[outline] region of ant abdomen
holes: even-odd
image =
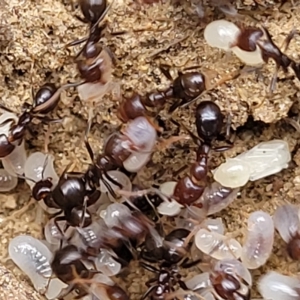
[[[55,85],[51,83],[47,83],[40,88],[33,99],[33,108],[38,107],[43,104],[47,102],[50,98],[51,99],[55,92],[58,90]],[[60,99],[59,95],[49,106],[44,109],[39,111],[40,114],[46,114],[54,110],[54,109],[57,105]]]
[[[88,0],[79,0],[79,5],[82,12],[84,16],[86,21],[90,22],[92,25],[96,23],[98,23],[97,22],[103,14],[107,6],[107,1],[105,0],[92,0],[94,1]]]

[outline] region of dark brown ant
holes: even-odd
[[[188,252],[190,245],[184,246],[184,242],[186,237],[191,233],[188,229],[179,228],[172,231],[164,237],[162,246],[158,248],[152,237],[148,235],[144,243],[140,254],[142,259],[152,262],[165,261],[171,264],[176,264],[180,262],[184,258]]]
[[[74,290],[79,294],[73,299],[79,299],[89,294],[90,291],[89,286],[94,283],[103,287],[106,292],[108,299],[113,300],[130,300],[126,294],[123,289],[116,285],[107,285],[103,283],[99,283],[94,280],[93,282],[93,277],[99,272],[95,270],[91,270],[87,269],[83,262],[84,261],[90,262],[84,253],[80,252],[75,245],[69,245],[57,251],[56,251],[52,262],[51,263],[51,267],[55,275],[62,281],[69,286],[60,293],[59,299],[63,299],[67,295]]]
[[[159,265],[159,268],[156,268],[148,264],[144,263],[140,263],[141,266],[149,271],[157,274],[155,278],[150,279],[146,284],[149,288],[146,292],[141,299],[143,300],[148,297],[152,300],[162,300],[166,299],[166,295],[175,291],[175,285],[177,284],[184,290],[189,290],[185,284],[181,279],[181,275],[179,273],[178,267],[175,265],[171,265],[168,263],[164,262]]]
[[[277,74],[279,69],[282,68],[285,73],[287,72],[289,67],[292,69],[298,79],[300,80],[300,64],[296,62],[283,53],[286,51],[293,37],[297,34],[296,30],[291,31],[289,35],[286,38],[283,45],[283,50],[280,50],[278,46],[274,43],[271,36],[269,32],[266,28],[262,26],[262,29],[248,27],[244,28],[240,28],[241,31],[232,47],[236,46],[245,51],[252,52],[256,51],[258,46],[261,51],[261,55],[262,59],[266,64],[271,58],[275,62],[276,66],[276,70],[272,79],[270,87],[272,92],[275,88],[275,84],[277,79]]]
[[[205,81],[205,77],[202,73],[198,72],[179,73],[178,77],[173,80],[167,70],[162,69],[164,73],[173,83],[167,90],[163,91],[157,91],[149,93],[144,96],[141,96],[135,93],[132,97],[124,99],[119,108],[118,112],[118,116],[123,122],[127,122],[139,116],[146,116],[148,112],[147,107],[161,107],[165,105],[168,99],[174,98],[175,99],[179,99],[170,107],[169,112],[173,112],[176,108],[190,102],[195,99],[206,90]]]
[[[186,205],[190,205],[192,204],[201,197],[207,184],[208,164],[208,155],[211,150],[218,151],[224,151],[232,147],[232,143],[227,139],[229,145],[217,147],[213,146],[213,141],[221,136],[221,131],[224,125],[224,117],[218,105],[211,101],[203,101],[196,107],[196,124],[198,137],[193,135],[189,130],[189,132],[194,140],[199,146],[197,151],[195,163],[191,166],[189,175],[179,180],[175,188],[173,198],[181,204]],[[226,137],[229,137],[230,126],[227,127]]]
[[[219,296],[223,299],[228,300],[234,300],[238,299],[245,300],[250,300],[251,298],[251,291],[247,282],[241,278],[239,277],[237,278],[231,274],[220,271],[216,272],[213,272],[210,276],[210,280],[214,289],[218,296]],[[246,290],[246,294],[244,291],[243,293],[242,284],[243,284],[247,287]]]
[[[45,122],[54,121],[47,118],[45,115],[54,109],[57,105],[60,97],[60,93],[65,89],[69,87],[73,87],[79,85],[76,83],[74,84],[68,84],[64,85],[57,89],[53,84],[46,84],[39,89],[35,96],[33,94],[33,104],[24,103],[23,107],[23,111],[19,118],[17,123],[15,124],[13,119],[6,120],[6,123],[11,122],[11,125],[7,136],[5,133],[0,134],[0,158],[6,157],[8,155],[13,152],[16,146],[21,144],[28,126],[34,118],[40,119]],[[9,112],[14,113],[13,111],[0,104],[0,108],[1,108]]]

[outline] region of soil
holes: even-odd
[[[211,80],[210,85],[241,70],[240,76],[205,93],[201,98],[216,101],[226,116],[230,115],[236,135],[234,148],[223,153],[213,154],[210,162],[211,168],[215,168],[227,157],[235,156],[262,141],[281,138],[288,142],[293,158],[288,168],[279,174],[254,182],[249,182],[241,191],[235,202],[216,216],[223,218],[227,232],[234,234],[242,242],[247,225],[248,213],[261,209],[272,214],[278,205],[288,202],[295,204],[300,193],[300,151],[298,147],[299,130],[298,115],[299,81],[290,73],[279,72],[279,78],[274,92],[270,95],[269,87],[275,68],[274,63],[270,62],[258,70],[247,72],[241,62],[234,56],[209,47],[203,39],[203,30],[210,21],[224,18],[237,23],[268,28],[276,44],[280,45],[291,30],[300,26],[299,8],[291,0],[282,5],[276,1],[264,0],[256,1],[252,0],[236,1],[235,5],[239,10],[239,15],[225,16],[218,8],[218,0],[204,1],[202,11],[196,3],[183,0],[177,2],[169,1],[150,5],[127,0],[115,0],[106,18],[108,24],[102,42],[115,54],[114,80],[120,84],[123,95],[128,95],[134,91],[144,94],[153,90],[166,88],[171,82],[161,73],[159,66],[163,64],[169,65],[173,78],[180,71],[193,67],[205,73]],[[52,82],[58,85],[79,80],[78,73],[72,57],[78,51],[78,47],[67,49],[63,47],[69,42],[87,35],[87,27],[73,16],[81,14],[76,4],[68,0],[11,0],[7,3],[1,0],[0,37],[0,103],[20,113],[24,101],[31,102],[31,89],[37,90],[44,82]],[[14,212],[26,205],[30,198],[30,189],[21,178],[17,187],[13,192],[0,194],[0,261],[3,265],[0,284],[0,299],[44,299],[33,291],[28,280],[9,258],[7,252],[9,240],[20,234],[28,234],[42,239],[42,224],[47,217],[36,220],[36,206],[31,206],[29,210],[19,218],[12,217]],[[54,155],[56,171],[59,175],[71,162],[75,171],[85,170],[90,162],[83,140],[88,114],[91,104],[82,102],[74,89],[62,93],[58,109],[51,116],[64,120],[60,123],[51,125],[49,152]],[[194,160],[195,146],[192,141],[184,141],[176,144],[170,148],[155,152],[151,161],[143,171],[138,174],[139,180],[149,187],[149,181],[156,183],[177,179],[187,173],[189,164]],[[95,116],[90,135],[90,142],[95,153],[101,151],[104,139],[121,125],[116,113],[120,100],[109,94],[93,106]],[[299,264],[288,258],[284,243],[276,232],[273,253],[265,266],[251,272],[254,277],[253,297],[258,297],[255,284],[260,275],[274,269],[283,274],[295,276],[299,274]],[[138,299],[148,289],[140,281],[146,282],[153,274],[141,268],[135,262],[130,265],[125,280],[118,279],[128,292],[131,300]],[[45,134],[49,125],[36,122],[26,136],[27,152],[44,151]],[[185,108],[178,109],[171,117],[195,132],[194,113],[196,102]],[[186,134],[183,128],[179,130],[170,120],[170,116],[167,112],[168,104],[165,110],[159,111],[160,121],[164,128],[163,138],[167,138],[176,133]],[[300,61],[299,50],[300,38],[296,36],[286,53],[296,61]],[[191,272],[185,276],[193,276]],[[22,285],[23,289],[15,288]]]

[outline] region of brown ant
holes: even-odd
[[[283,50],[280,50],[278,46],[274,43],[270,34],[268,30],[263,25],[261,29],[248,27],[244,28],[240,28],[240,32],[236,39],[234,43],[231,47],[237,46],[244,51],[251,52],[255,52],[259,48],[261,51],[261,59],[266,63],[271,59],[275,62],[276,66],[276,70],[272,79],[270,86],[270,90],[273,91],[276,83],[278,70],[282,68],[285,73],[287,72],[289,67],[292,69],[298,79],[300,80],[300,64],[296,62],[283,53],[286,51],[293,37],[297,34],[297,30],[292,30],[285,40],[283,44]],[[247,65],[247,60],[245,57],[244,61]]]
[[[60,97],[60,93],[65,89],[69,87],[73,87],[79,85],[76,83],[72,83],[64,85],[57,89],[54,84],[47,84],[43,85],[33,97],[33,104],[24,103],[23,107],[23,111],[19,118],[17,123],[15,124],[13,119],[11,118],[6,121],[6,123],[11,122],[10,128],[7,135],[4,133],[0,134],[0,158],[5,157],[12,153],[16,146],[20,145],[22,142],[26,131],[33,118],[41,119],[43,121],[54,121],[47,118],[45,115],[54,109],[57,105],[59,101]],[[0,108],[1,108],[9,112],[14,113],[13,111],[0,104]]]
[[[223,78],[213,86],[209,85],[207,76],[203,73],[196,71],[191,71],[184,73],[179,71],[177,76],[174,80],[171,76],[168,66],[162,65],[160,67],[162,73],[173,83],[165,91],[155,91],[148,93],[144,96],[141,96],[135,93],[129,98],[125,98],[121,104],[118,111],[118,116],[123,122],[127,122],[139,116],[146,116],[148,113],[147,107],[153,108],[156,107],[161,107],[165,105],[168,99],[174,99],[176,100],[170,107],[168,112],[171,113],[181,106],[181,107],[189,104],[197,100],[202,93],[210,89],[238,76],[239,72]]]
[[[127,122],[128,120],[133,119],[139,116],[146,116],[148,111],[147,112],[147,107],[161,107],[165,105],[167,100],[173,98],[178,100],[173,104],[169,110],[169,112],[173,112],[176,108],[190,102],[196,98],[206,90],[205,81],[205,77],[202,73],[198,72],[191,72],[183,73],[179,72],[178,76],[173,80],[168,70],[161,67],[161,69],[166,77],[174,83],[169,88],[164,91],[155,91],[142,96],[135,94],[131,97],[124,100],[119,107],[118,116],[123,122]]]
[[[226,273],[225,271],[214,271],[210,276],[210,280],[215,291],[217,295],[223,299],[230,300],[234,300],[238,299],[245,300],[250,300],[251,298],[251,291],[248,284],[245,280],[240,277],[236,278],[233,274]],[[243,294],[242,284],[246,285],[246,293]]]
[[[95,270],[90,270],[84,265],[82,261],[90,262],[84,253],[80,252],[75,245],[69,245],[57,251],[56,251],[52,262],[51,263],[51,267],[54,273],[60,280],[69,285],[69,286],[60,293],[59,299],[61,299],[75,289],[78,295],[73,299],[79,299],[89,294],[90,290],[89,285],[93,284],[101,286],[105,291],[107,295],[108,299],[113,300],[130,300],[126,294],[123,289],[116,285],[109,285],[95,281],[97,280],[92,278],[99,272]]]
[[[218,151],[224,151],[232,147],[232,143],[227,138],[229,136],[230,126],[227,127],[226,139],[230,145],[218,147],[213,146],[213,141],[221,136],[221,131],[224,125],[224,117],[218,105],[211,101],[203,101],[196,107],[196,124],[198,136],[195,136],[188,130],[195,142],[199,145],[196,156],[196,162],[191,166],[189,175],[179,180],[175,188],[173,198],[181,204],[186,205],[190,205],[192,204],[201,197],[207,184],[208,164],[208,155],[211,150]]]
[[[166,261],[171,264],[176,264],[180,262],[187,253],[191,245],[183,246],[185,238],[191,233],[188,229],[179,228],[172,231],[163,238],[163,243],[161,247],[157,247],[156,243],[150,235],[148,235],[144,243],[140,254],[141,258],[150,262]]]

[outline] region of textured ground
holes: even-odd
[[[159,70],[159,64],[163,63],[172,66],[172,73],[194,65],[213,78],[219,79],[240,69],[242,65],[236,58],[210,48],[203,42],[203,29],[210,20],[224,18],[223,14],[207,6],[210,2],[205,0],[204,19],[199,19],[194,5],[184,0],[173,3],[169,1],[151,6],[142,6],[130,0],[115,0],[108,16],[108,31],[103,41],[117,56],[117,65],[114,72],[115,80],[121,83],[123,95],[135,90],[142,94],[157,88],[166,87],[169,83]],[[249,184],[242,190],[239,198],[227,209],[219,214],[224,218],[228,232],[236,232],[242,240],[243,234],[240,228],[246,228],[247,213],[260,209],[273,213],[278,204],[288,201],[296,204],[300,191],[300,154],[297,143],[299,137],[298,112],[299,83],[289,74],[280,73],[277,88],[273,95],[268,95],[268,86],[275,67],[271,62],[258,73],[246,73],[203,96],[203,98],[215,100],[226,114],[231,114],[234,128],[244,125],[250,115],[255,119],[274,124],[267,125],[250,121],[242,128],[238,129],[236,145],[231,151],[213,156],[211,163],[213,168],[228,156],[233,156],[265,140],[280,138],[287,140],[294,155],[289,168],[280,174]],[[0,49],[0,102],[19,112],[22,102],[31,100],[31,87],[36,89],[47,81],[63,84],[67,81],[77,81],[77,72],[71,57],[76,51],[62,48],[65,44],[86,34],[86,27],[74,18],[71,1],[65,0],[10,0],[8,6],[1,0]],[[56,168],[59,173],[72,161],[77,171],[85,168],[89,161],[82,139],[86,125],[87,104],[80,101],[73,90],[63,93],[61,102],[53,117],[64,118],[63,124],[53,124],[49,150],[55,157]],[[30,234],[37,237],[41,236],[41,226],[35,223],[35,207],[19,219],[6,218],[29,201],[30,191],[22,180],[16,190],[11,193],[0,195],[0,261],[14,272],[18,281],[23,282],[27,280],[7,257],[7,247],[10,238],[22,233]],[[294,27],[299,29],[300,19],[299,8],[288,1],[281,9],[275,1],[246,1],[236,3],[242,15],[234,21],[258,26],[262,22],[270,31],[279,46],[285,37]],[[155,154],[149,167],[139,175],[142,181],[152,179],[152,174],[163,169],[163,177],[156,179],[156,183],[181,176],[186,170],[174,177],[174,173],[193,159],[193,147],[177,147]],[[95,107],[96,115],[91,133],[91,142],[95,152],[101,149],[102,139],[115,130],[120,124],[115,115],[119,100],[112,100],[109,95]],[[274,251],[266,266],[253,272],[255,278],[270,269],[294,275],[299,273],[299,266],[287,258],[282,240],[276,235]],[[133,266],[125,283],[133,299],[137,299],[147,289],[140,284],[141,276],[146,280],[151,274]],[[47,125],[37,124],[33,127],[33,135],[27,134],[27,147],[29,152],[44,149],[44,135]],[[195,130],[193,112],[195,105],[178,111],[173,117]],[[6,283],[10,275],[4,271],[0,284],[0,299],[15,299],[5,295],[8,288]],[[170,136],[177,128],[167,120],[168,116],[163,110],[160,114],[165,124],[165,137]],[[300,38],[296,38],[287,52],[295,61],[300,61],[298,53]],[[293,119],[283,120],[293,104]],[[114,36],[109,34],[126,30],[126,34]],[[20,295],[19,300],[32,298]],[[31,290],[26,284],[25,289],[31,294]],[[41,298],[33,295],[32,300]]]

